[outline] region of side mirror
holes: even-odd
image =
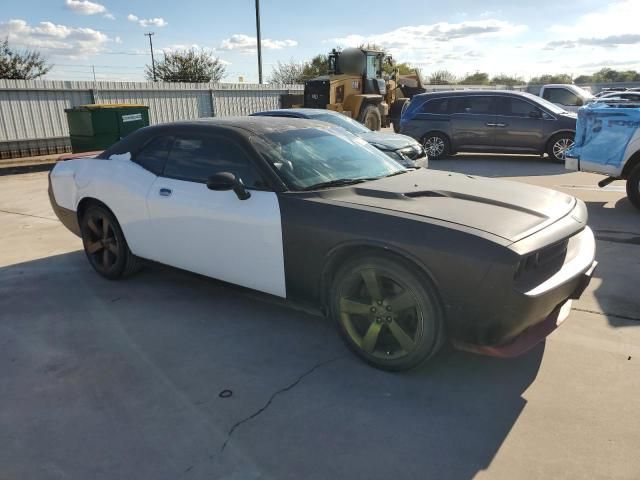
[[[232,190],[237,194],[238,199],[243,200],[250,198],[251,194],[246,189],[241,180],[236,177],[233,173],[227,172],[219,172],[209,177],[206,184],[208,189],[216,191],[225,191]]]
[[[541,119],[542,117],[542,113],[538,110],[534,110],[529,112],[529,117],[532,118],[537,119]]]
[[[576,106],[578,106],[579,107],[584,105],[584,100],[582,98],[578,98],[576,101]]]

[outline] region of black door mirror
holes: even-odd
[[[233,190],[240,200],[246,200],[252,195],[246,189],[241,180],[232,173],[228,172],[219,172],[209,177],[207,181],[207,188],[216,191],[222,191]]]
[[[582,98],[578,98],[576,101],[576,106],[583,106],[584,104],[584,100]]]
[[[530,118],[541,119],[542,117],[542,113],[538,110],[534,110],[529,112],[529,116]]]

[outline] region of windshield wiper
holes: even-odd
[[[408,168],[406,169],[397,171],[379,178],[386,178],[402,174],[410,172],[415,170],[415,168]]]
[[[324,188],[352,185],[376,179],[380,177],[373,177],[371,178],[342,179],[332,180],[311,185],[303,188],[302,191],[314,190]]]

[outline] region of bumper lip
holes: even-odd
[[[485,355],[504,358],[515,357],[525,353],[534,347],[548,336],[560,326],[567,318],[571,310],[572,301],[579,298],[587,287],[599,262],[593,261],[591,265],[586,271],[582,273],[579,282],[574,290],[565,301],[560,304],[545,318],[541,321],[531,326],[509,341],[502,344],[490,346],[468,344],[454,341],[454,346],[459,349]]]

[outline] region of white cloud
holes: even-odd
[[[0,22],[0,38],[5,37],[13,44],[26,48],[36,48],[47,53],[71,57],[82,57],[99,53],[110,40],[106,34],[90,28],[71,27],[46,21],[33,26],[20,19],[13,19],[6,22]]]
[[[257,38],[241,34],[235,34],[221,42],[220,49],[225,50],[236,50],[245,53],[252,53],[256,51],[257,47]],[[289,47],[293,47],[297,45],[297,41],[289,39],[282,40],[262,39],[262,48],[269,50],[278,50]]]
[[[638,34],[638,18],[640,18],[640,2],[637,0],[619,0],[610,3],[603,7],[578,17],[570,22],[552,25],[548,30],[554,34],[556,40],[569,40],[579,38],[601,38],[626,34]]]
[[[86,0],[66,0],[65,4],[68,9],[76,13],[83,15],[93,15],[101,13],[105,13],[108,11],[104,5]]]
[[[163,27],[169,24],[163,18],[159,17],[156,18],[147,19],[143,19],[139,20],[139,25],[143,27],[154,26],[159,27]]]
[[[127,15],[127,20],[132,22],[136,22],[142,27],[150,27],[148,26],[163,27],[169,24],[167,21],[160,17],[146,19],[142,19],[135,15],[131,13]]]
[[[108,19],[111,20],[115,20],[116,17],[112,14],[111,13],[107,13],[103,15],[103,17]]]

